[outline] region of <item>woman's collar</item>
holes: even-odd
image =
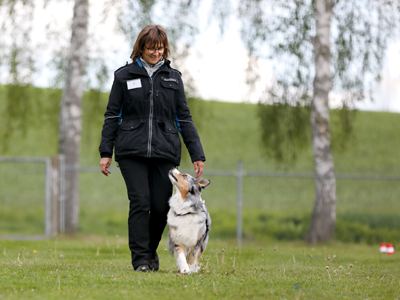
[[[155,66],[165,62],[163,57],[161,57],[159,61],[158,61],[154,64],[150,64],[145,61],[142,57],[140,57],[140,61],[141,63],[146,65],[151,68],[153,68]]]

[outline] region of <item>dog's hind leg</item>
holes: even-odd
[[[192,273],[197,273],[199,268],[198,265],[198,261],[202,254],[200,247],[195,247],[189,254],[188,258],[188,262],[189,268]]]
[[[174,249],[174,256],[178,267],[178,271],[181,273],[190,274],[191,272],[186,260],[186,255],[185,251],[182,246],[176,245]]]

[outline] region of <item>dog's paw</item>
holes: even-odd
[[[192,273],[190,269],[189,268],[187,269],[183,269],[179,270],[179,273],[188,275]]]
[[[198,266],[193,264],[194,265],[189,265],[190,272],[193,273],[197,273],[199,269],[199,267]]]

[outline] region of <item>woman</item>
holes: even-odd
[[[168,170],[180,164],[181,154],[180,132],[191,156],[197,178],[202,174],[205,158],[201,143],[187,104],[180,72],[170,67],[169,55],[170,48],[165,30],[160,25],[149,25],[142,30],[137,39],[131,55],[133,62],[115,71],[113,83],[105,116],[100,147],[101,163],[101,172],[108,177],[114,146],[115,156],[126,184],[130,206],[128,222],[129,232],[129,246],[131,251],[133,268],[140,273],[159,269],[158,256],[156,251],[165,227],[169,208],[168,201],[172,193],[172,185],[168,177]]]

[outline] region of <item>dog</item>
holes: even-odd
[[[169,236],[168,247],[170,252],[174,255],[179,272],[186,274],[195,273],[199,270],[198,261],[202,254],[205,250],[208,242],[211,223],[211,219],[204,202],[201,197],[201,191],[211,183],[211,180],[200,178],[196,179],[188,174],[181,174],[175,167],[169,171],[169,178],[175,188],[175,194],[172,195],[169,201],[170,209],[167,216],[167,221],[169,225]]]

